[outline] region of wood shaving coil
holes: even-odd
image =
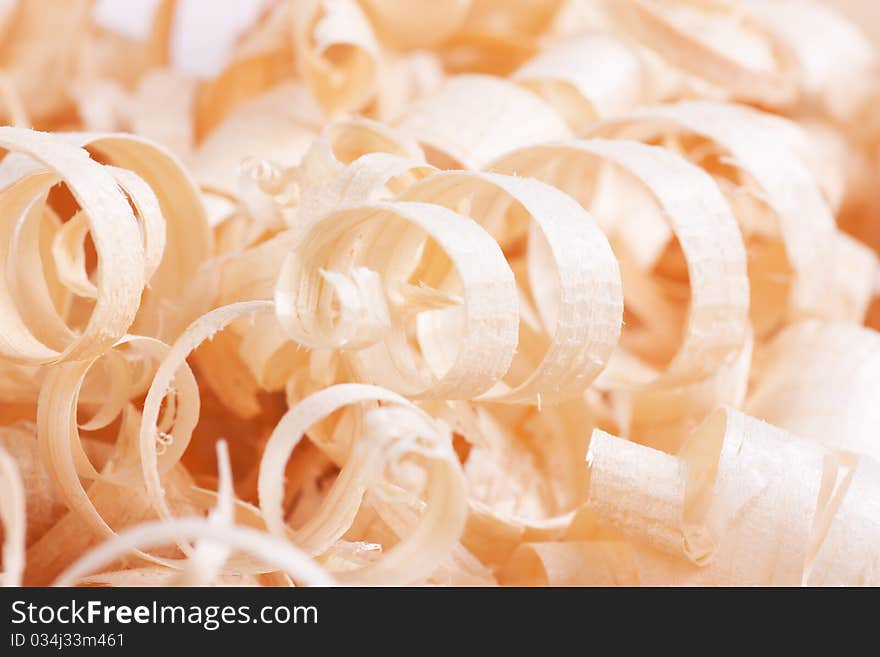
[[[207,60],[186,59],[193,28],[191,0],[160,3],[151,16],[125,16],[66,0],[47,16],[22,1],[0,13],[0,561],[4,585],[308,585],[771,586],[880,585],[880,456],[874,395],[880,380],[878,291],[880,131],[870,112],[880,89],[875,43],[828,3],[809,0],[454,1],[442,4],[396,0],[270,0],[251,13],[228,7],[228,29],[204,22]]]

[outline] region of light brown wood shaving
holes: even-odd
[[[210,61],[187,62],[186,0],[159,3],[150,18],[96,13],[87,1],[58,0],[49,13],[24,0],[0,4],[0,560],[3,585],[175,586],[430,585],[600,586],[880,585],[880,302],[880,138],[878,45],[831,5],[817,0],[448,0],[274,0],[217,36]]]

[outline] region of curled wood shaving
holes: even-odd
[[[215,24],[200,24],[192,0],[146,4],[136,13],[70,0],[45,13],[24,1],[0,3],[0,561],[6,585],[541,585],[880,585],[880,445],[876,438],[878,381],[878,123],[870,113],[880,93],[876,51],[861,29],[817,0],[628,0],[547,2],[542,0],[283,0],[216,7]]]
[[[402,129],[411,134],[434,153],[436,162],[448,168],[481,168],[503,153],[518,147],[566,137],[570,134],[567,126],[551,106],[533,93],[506,80],[473,74],[451,77],[440,91],[419,102],[399,124]]]
[[[870,516],[877,502],[872,473],[877,465],[870,459],[854,461],[843,452],[831,451],[733,410],[719,410],[700,427],[676,457],[596,432],[587,457],[592,467],[590,503],[596,514],[622,533],[639,541],[638,550],[647,550],[645,570],[657,568],[659,559],[675,562],[671,583],[696,585],[797,585],[810,582],[841,583],[846,580],[834,570],[833,560],[815,559],[843,549],[840,533],[847,524]],[[877,557],[866,532],[876,532],[876,523],[870,522],[862,529],[851,528],[858,536],[844,544],[858,565],[848,582],[876,585]],[[851,489],[854,481],[859,488],[854,495]]]
[[[25,491],[21,476],[15,461],[9,453],[0,448],[0,487],[2,494],[0,498],[0,518],[2,518],[4,530],[2,553],[4,569],[3,586],[21,586],[24,562],[26,525],[25,504]]]
[[[543,96],[557,108],[575,134],[582,134],[598,119],[612,116],[644,102],[648,93],[648,83],[642,62],[637,53],[620,41],[602,32],[597,31],[554,44],[520,67],[511,77]]]

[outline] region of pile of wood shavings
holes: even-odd
[[[858,28],[819,0],[279,0],[260,3],[251,21],[226,35],[215,59],[195,72],[180,57],[194,0],[159,0],[126,31],[89,0],[23,1],[0,4],[0,307],[0,504],[3,580],[7,585],[880,585],[880,302],[880,196],[880,69],[875,48]]]

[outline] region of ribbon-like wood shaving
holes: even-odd
[[[49,13],[21,0],[0,4],[0,561],[4,585],[176,586],[425,585],[880,585],[880,303],[880,207],[875,194],[880,178],[880,65],[870,36],[820,0],[417,0],[269,0],[251,12],[228,2],[198,36],[213,41],[192,60],[192,0],[155,3],[147,13],[113,14],[111,3],[59,0]]]

